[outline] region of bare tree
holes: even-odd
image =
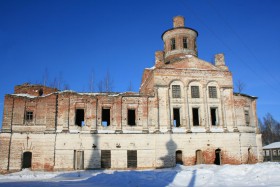
[[[104,84],[104,91],[107,92],[112,92],[113,90],[113,79],[112,79],[109,71],[107,69],[107,72],[103,82]]]
[[[49,69],[45,68],[42,79],[43,79],[42,82],[43,85],[46,86],[47,86],[48,82],[48,77],[49,75],[48,70]]]
[[[133,86],[131,81],[129,82],[128,91],[133,91]]]
[[[94,92],[94,81],[95,83],[94,78],[94,73],[92,69],[91,71],[89,81],[89,90],[90,92]]]
[[[103,83],[102,79],[98,84],[98,91],[100,92],[104,92]]]
[[[238,79],[236,86],[237,84],[237,89],[238,93],[242,93],[246,86],[246,85],[243,81],[239,80]]]
[[[280,141],[280,123],[276,120],[274,119],[272,115],[268,113],[263,119],[263,123],[260,119],[259,121],[259,125],[262,135],[263,144],[265,145],[278,141]]]
[[[113,79],[112,79],[109,71],[107,69],[107,72],[104,78],[104,79],[99,82],[98,87],[99,92],[112,92],[113,90]]]

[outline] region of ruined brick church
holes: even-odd
[[[166,30],[162,35],[164,50],[155,52],[155,63],[153,67],[144,69],[139,93],[126,92],[122,93],[82,93],[71,91],[62,91],[41,85],[24,84],[16,86],[13,94],[7,94],[5,98],[4,111],[0,141],[0,171],[15,171],[24,168],[49,171],[60,170],[107,168],[121,169],[130,168],[153,168],[172,167],[176,164],[192,165],[197,164],[233,164],[254,163],[262,161],[262,150],[261,135],[258,130],[258,120],[256,112],[256,97],[234,93],[232,75],[225,63],[224,54],[216,54],[212,64],[198,58],[196,42],[198,35],[196,30],[186,27],[182,16],[173,17],[173,28]]]

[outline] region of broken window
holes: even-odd
[[[176,49],[175,38],[173,38],[170,40],[171,44],[171,50],[172,50]]]
[[[176,153],[176,164],[181,164],[182,165],[183,164],[182,155],[182,151],[181,150],[177,150]]]
[[[180,109],[178,108],[173,108],[173,125],[176,127],[180,127]]]
[[[249,111],[247,110],[244,111],[245,117],[246,126],[247,125],[249,125],[250,121]]]
[[[84,125],[84,109],[76,109],[76,116],[75,125],[80,126],[80,127]]]
[[[211,125],[213,126],[217,125],[217,108],[210,108],[211,120]]]
[[[199,126],[199,108],[192,108],[193,118],[193,126]]]
[[[215,86],[209,86],[209,98],[217,98],[217,90]]]
[[[172,97],[175,98],[180,98],[181,96],[181,94],[180,85],[172,85]]]
[[[77,170],[83,170],[84,168],[84,151],[74,150],[74,169]]]
[[[137,150],[127,150],[127,167],[130,168],[137,168]]]
[[[101,150],[101,168],[111,168],[111,151],[109,150]]]
[[[27,121],[32,121],[33,119],[33,112],[31,111],[26,111],[26,116],[25,116]]]
[[[102,126],[106,127],[110,125],[110,108],[102,108]]]
[[[135,122],[136,117],[135,113],[135,109],[128,109],[128,115],[127,113],[128,117],[127,115],[128,121],[127,119],[128,125],[133,126],[137,125],[136,124],[136,120]]]
[[[200,97],[199,90],[199,86],[191,86],[191,97],[194,98],[199,98]]]
[[[187,38],[185,36],[183,39],[183,48],[185,48],[186,50],[187,46]]]

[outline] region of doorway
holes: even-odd
[[[204,164],[202,152],[201,150],[197,150],[196,153],[196,164]]]
[[[182,155],[182,151],[181,150],[177,150],[176,153],[176,164],[181,164],[182,165],[183,164]]]
[[[24,152],[23,154],[23,158],[22,169],[27,168],[31,168],[32,160],[32,153],[30,152]]]
[[[84,151],[75,150],[74,153],[74,161],[75,159],[74,165],[74,169],[77,170],[83,170],[84,168]]]
[[[219,165],[223,164],[221,162],[221,149],[216,149],[215,152],[215,159],[214,164]]]

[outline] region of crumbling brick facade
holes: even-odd
[[[23,84],[15,87],[15,93],[5,95],[4,111],[0,141],[0,170],[5,171],[19,170],[26,167],[35,170],[63,170],[105,168],[126,168],[130,167],[143,168],[152,168],[171,167],[178,163],[186,165],[201,164],[232,164],[253,163],[262,161],[261,150],[261,135],[258,130],[256,110],[256,97],[233,93],[232,75],[225,63],[223,54],[216,54],[214,64],[202,60],[197,57],[196,41],[198,34],[195,30],[184,26],[184,17],[178,16],[173,19],[173,28],[163,33],[164,50],[155,52],[155,67],[145,69],[143,75],[139,93],[79,93],[72,91],[61,91],[40,85]]]

